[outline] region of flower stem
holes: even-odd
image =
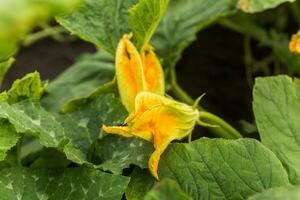
[[[234,139],[241,138],[242,136],[237,130],[228,123],[221,118],[211,113],[205,111],[205,109],[199,106],[197,107],[200,112],[200,118],[204,119],[205,121],[214,125],[218,126],[220,127],[207,127],[213,134],[219,137],[230,139]],[[172,86],[171,91],[170,91],[173,96],[179,100],[190,105],[194,105],[194,99],[191,97],[178,85],[176,77],[176,73],[174,68],[173,67],[170,71],[171,75],[171,82]],[[188,138],[189,142],[190,142],[192,135],[191,133]]]
[[[225,121],[221,118],[211,113],[204,111],[200,111],[200,118],[204,120],[209,123],[216,124],[214,125],[218,125],[225,131],[222,131],[218,128],[213,129],[218,132],[218,135],[224,138],[234,139],[241,138],[242,138],[242,136],[238,131]]]

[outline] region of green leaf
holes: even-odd
[[[188,0],[171,0],[170,5],[165,15],[161,21],[159,26],[152,39],[150,43],[153,44],[158,54],[163,60],[163,67],[175,67],[176,63],[180,58],[183,51],[188,45],[196,39],[196,33],[205,27],[216,21],[218,19],[227,15],[232,12],[236,10],[235,5],[236,0]]]
[[[293,183],[300,183],[300,162],[299,158],[300,154],[300,120],[299,122],[300,114],[300,85],[296,83],[290,78],[286,76],[279,76],[275,77],[261,78],[256,79],[253,94],[254,101],[253,106],[256,122],[262,142],[276,154],[286,167],[289,174],[290,181]]]
[[[112,57],[108,54],[102,51],[95,54],[90,54],[82,56],[76,63],[64,72],[58,77],[50,83],[46,89],[47,93],[42,100],[43,105],[50,111],[57,111],[61,108],[68,102],[75,99],[85,97],[89,95],[100,85],[112,80],[114,73],[114,61]]]
[[[29,32],[36,26],[41,23],[45,23],[52,17],[59,14],[69,11],[78,5],[82,0],[46,0],[48,1],[40,0],[0,0],[0,41],[1,46],[0,51],[0,61],[8,59],[17,49],[18,44],[25,36]]]
[[[40,99],[44,91],[47,84],[48,83],[42,83],[40,78],[40,74],[37,72],[26,74],[23,78],[15,80],[11,88],[7,93],[7,100],[9,104],[14,103],[27,99],[31,99],[36,100]]]
[[[154,184],[157,182],[155,178],[150,174],[148,169],[141,169],[137,167],[136,166],[133,172],[132,171],[130,182],[126,190],[126,194],[125,192],[126,198],[128,200],[140,200],[144,198],[148,191],[150,191]]]
[[[256,140],[252,139],[224,140],[226,139],[210,139],[204,138],[188,144],[172,144],[161,157],[159,168],[159,176],[161,179],[168,178],[175,180],[179,184],[183,191],[187,193],[194,199],[245,199],[252,195],[272,187],[285,186],[289,184],[288,176],[282,165],[276,156],[269,150]]]
[[[62,17],[57,18],[58,22],[72,33],[77,35],[81,38],[103,48],[109,52],[114,55],[118,43],[124,33],[129,33],[130,29],[128,19],[128,9],[135,4],[138,0],[85,0],[81,7],[77,10],[69,14]]]
[[[0,161],[4,160],[6,157],[6,152],[16,145],[20,137],[20,136],[15,130],[13,126],[6,120],[0,119]]]
[[[6,73],[11,66],[14,61],[14,59],[12,58],[8,59],[7,61],[1,62],[0,63],[0,87],[1,89],[2,83]]]
[[[152,144],[144,140],[136,138],[126,138],[110,135],[108,135],[102,139],[98,141],[97,146],[98,147],[95,153],[101,160],[100,168],[106,171],[110,171],[116,174],[121,174],[124,168],[128,168],[130,164],[134,164],[142,168],[148,168],[148,162],[150,155],[153,151]]]
[[[35,100],[39,99],[42,94],[44,90],[44,84],[40,80],[39,73],[35,72],[27,75],[21,79],[16,80],[13,84],[12,88],[8,92],[4,92],[0,94],[0,100],[6,108],[10,107],[8,103],[12,104],[26,99],[35,99]],[[14,146],[16,145],[21,136],[20,133],[24,132],[17,132],[14,127],[7,119],[7,117],[3,117],[0,121],[0,149],[0,161],[4,160],[6,156],[6,152]],[[6,112],[5,110],[2,111]]]
[[[148,43],[156,28],[159,22],[166,10],[168,6],[169,0],[140,0],[140,2],[131,8],[130,7],[129,14],[129,22],[131,26],[133,33],[137,49],[141,49]]]
[[[103,124],[108,125],[119,125],[123,123],[128,114],[125,108],[118,97],[111,93],[105,94],[100,94],[94,99],[90,101],[85,102],[84,104],[78,105],[78,107],[68,114],[77,122],[79,126],[88,130],[92,138],[103,138],[104,134],[101,128]]]
[[[249,198],[248,200],[285,200],[289,199],[291,200],[295,200],[299,199],[300,193],[300,187],[298,186],[294,186],[296,187],[289,186],[291,187],[284,187],[272,188],[265,191],[261,193],[255,195]]]
[[[102,132],[100,129],[103,123],[116,125],[121,123],[127,114],[125,109],[119,100],[112,94],[104,94],[88,104],[79,107],[71,113],[60,115],[53,114],[43,109],[38,102],[28,100],[20,102],[16,104],[10,105],[6,102],[0,102],[0,118],[7,119],[14,127],[18,133],[25,133],[33,136],[39,138],[39,141],[43,146],[56,148],[64,152],[69,160],[79,164],[88,164],[88,154],[92,145],[97,138],[102,136]]]
[[[37,168],[50,168],[67,167],[70,163],[70,161],[68,161],[65,155],[61,152],[53,148],[44,148],[39,152],[39,156],[31,163],[30,162],[30,167]]]
[[[237,4],[237,8],[241,9],[242,11],[251,13],[258,12],[268,9],[277,7],[278,5],[283,3],[286,2],[293,2],[296,0],[239,0]]]
[[[144,199],[145,200],[170,200],[168,199],[177,200],[193,200],[184,192],[183,192],[177,182],[174,181],[170,179],[164,179],[160,182],[155,184],[155,185],[147,194]]]
[[[117,91],[118,91],[116,83],[116,79],[113,79],[113,80],[97,87],[92,93],[87,96],[83,97],[76,98],[68,102],[61,108],[60,112],[63,113],[67,113],[72,111],[76,109],[80,106],[89,102],[90,102],[99,97],[99,95],[110,93],[112,93],[118,95]]]
[[[121,176],[108,174],[103,172],[82,168],[58,169],[53,169],[39,168],[35,169],[19,168],[7,168],[0,171],[0,195],[2,200],[15,200],[19,199],[26,200],[38,200],[42,199],[57,200],[71,199],[92,200],[114,200],[121,199],[125,189],[129,181],[129,178]]]

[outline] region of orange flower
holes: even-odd
[[[108,133],[115,134],[125,137],[130,137],[135,136],[154,143],[155,150],[151,156],[148,164],[150,172],[158,179],[158,166],[161,155],[170,143],[174,140],[179,140],[190,134],[199,118],[199,113],[197,109],[169,98],[163,96],[165,91],[164,84],[164,74],[160,63],[150,45],[146,45],[140,54],[130,40],[132,35],[124,35],[117,48],[116,61],[116,73],[119,92],[122,102],[130,113],[124,123],[124,126],[103,126],[103,130]]]
[[[113,126],[111,127],[103,126],[103,130],[108,133],[120,135],[126,137],[130,137],[134,136],[139,137],[154,143],[155,150],[151,156],[148,165],[150,171],[158,180],[158,166],[161,155],[170,143],[174,140],[179,140],[190,134],[199,118],[199,113],[197,109],[193,109],[192,107],[160,95],[149,92],[141,92],[136,96],[135,103],[135,110],[125,119],[126,126]]]
[[[300,31],[297,31],[299,32],[293,35],[291,40],[289,44],[289,49],[292,53],[299,54],[300,54]]]

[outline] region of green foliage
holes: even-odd
[[[96,87],[109,81],[113,79],[114,73],[114,64],[112,57],[108,54],[101,51],[95,54],[88,54],[83,56],[79,58],[77,62],[54,80],[50,83],[46,89],[47,94],[43,97],[42,101],[43,105],[49,110],[54,111],[58,111],[68,102],[77,98],[89,96],[96,88]]]
[[[156,182],[155,178],[151,175],[149,171],[144,169],[145,170],[136,167],[132,173],[130,182],[126,190],[126,198],[129,200],[139,200],[144,198],[148,191],[150,191]]]
[[[112,200],[121,199],[123,193],[129,181],[129,178],[116,175],[113,175],[98,171],[83,168],[57,169],[38,168],[34,169],[20,168],[9,168],[0,170],[0,192],[2,200],[15,200],[19,199],[28,200],[34,200],[47,199],[51,200],[66,199],[71,199],[94,200],[99,199]]]
[[[288,48],[289,44],[289,38],[287,34],[274,30],[276,29],[269,30],[265,29],[261,24],[255,23],[256,21],[248,14],[239,13],[231,17],[226,20],[221,21],[221,24],[236,31],[246,35],[250,36],[258,42],[260,47],[267,47],[271,49],[273,54],[282,64],[285,69],[286,67],[288,74],[295,74],[299,73],[300,57],[291,53]]]
[[[136,138],[120,138],[122,137],[108,135],[103,139],[98,141],[97,145],[96,143],[97,149],[95,155],[99,157],[101,160],[100,168],[106,171],[110,171],[116,174],[122,173],[122,170],[129,167],[130,164],[134,164],[142,168],[147,168],[148,162],[150,155],[153,151],[153,147],[150,143],[140,139]]]
[[[158,24],[168,6],[169,0],[140,0],[140,2],[131,8],[130,7],[129,14],[129,21],[135,38],[137,49],[141,49],[148,43]]]
[[[289,52],[288,47],[289,39],[282,25],[278,22],[279,31],[267,29],[249,14],[241,13],[238,9],[250,13],[262,11],[293,0],[127,0],[84,0],[79,9],[74,9],[81,0],[34,0],[12,1],[4,0],[0,4],[0,85],[13,60],[10,56],[18,49],[18,45],[31,30],[55,16],[58,22],[72,33],[102,49],[95,53],[82,56],[69,68],[50,83],[41,81],[39,72],[33,72],[14,82],[11,89],[0,93],[0,198],[4,200],[21,199],[25,200],[46,199],[60,200],[65,199],[123,199],[125,194],[127,200],[204,199],[290,199],[299,197],[299,187],[291,185],[300,183],[300,122],[300,87],[299,80],[281,76],[257,79],[253,93],[253,105],[257,128],[253,124],[250,128],[259,132],[261,140],[243,138],[234,140],[200,138],[190,143],[173,143],[168,146],[161,156],[158,168],[160,180],[156,180],[147,169],[150,155],[164,140],[164,132],[157,134],[158,128],[151,123],[155,116],[147,123],[141,125],[149,135],[149,141],[134,137],[128,138],[104,133],[101,126],[134,126],[123,121],[129,116],[120,100],[114,75],[114,54],[119,41],[123,34],[132,32],[134,45],[140,50],[149,43],[154,46],[166,70],[166,77],[174,69],[184,50],[196,37],[197,32],[222,18],[220,24],[256,40],[259,44],[272,50],[272,55],[286,67],[288,73],[295,74],[299,71],[300,57]],[[198,124],[206,125],[212,118],[205,118],[202,111],[202,117]],[[179,94],[192,103],[190,97],[180,87]],[[179,87],[175,77],[172,77],[171,90],[174,85]],[[218,120],[227,125],[221,118],[214,117]]]
[[[277,6],[282,3],[287,2],[293,2],[296,0],[239,0],[237,4],[237,7],[245,12],[253,13],[255,12],[259,12],[268,9],[273,8]]]
[[[231,13],[235,10],[235,0],[217,0],[219,1],[211,0],[171,0],[170,5],[151,41],[155,48],[158,54],[163,60],[163,67],[174,67],[180,58],[183,51],[188,45],[196,39],[196,33],[205,27],[213,23],[218,19],[227,15]]]
[[[74,8],[82,1],[80,0],[46,0],[48,1],[40,0],[2,0],[0,3],[0,42],[1,46],[0,51],[0,61],[8,59],[17,49],[18,44],[25,36],[29,32],[38,24],[47,22],[49,19],[55,15],[61,14]]]
[[[103,48],[109,52],[113,55],[115,54],[115,50],[119,41],[124,33],[129,33],[130,29],[128,19],[128,9],[135,4],[138,0],[84,0],[83,5],[77,10],[67,15],[57,18],[58,22],[66,28],[72,33],[77,35],[81,38]]]
[[[249,200],[288,200],[286,199],[294,200],[299,199],[300,194],[300,190],[299,186],[295,186],[295,187],[290,186],[288,187],[281,187],[269,189],[261,193],[255,195],[249,198]]]
[[[26,99],[39,100],[41,97],[44,91],[47,84],[48,83],[42,83],[40,79],[40,76],[38,72],[34,72],[28,74],[21,79],[17,79],[13,84],[10,90],[6,93],[7,95],[7,99],[8,103],[12,104],[13,103],[19,102]]]
[[[6,152],[16,145],[20,137],[20,135],[16,132],[14,128],[7,120],[1,119],[0,120],[0,161],[4,160],[6,156]]]
[[[144,199],[147,200],[166,200],[170,199],[175,200],[189,200],[193,199],[189,197],[186,193],[182,191],[178,184],[174,181],[170,179],[165,179],[160,182],[155,184],[153,188],[148,192]]]
[[[193,142],[189,144],[172,144],[162,156],[159,168],[159,176],[161,179],[166,178],[170,178],[174,180],[179,184],[183,191],[187,193],[194,199],[245,199],[256,193],[272,187],[287,186],[289,183],[287,174],[277,157],[268,149],[258,142],[252,139],[227,140],[223,139],[208,139],[204,138]]]
[[[253,93],[254,99],[253,105],[256,122],[262,142],[278,156],[288,171],[291,182],[296,184],[300,182],[300,163],[299,156],[300,144],[299,146],[300,138],[300,125],[299,121],[300,111],[300,106],[299,102],[300,98],[300,85],[296,83],[290,78],[286,76],[277,76],[279,77],[259,78],[256,81]]]
[[[2,82],[5,75],[8,70],[11,66],[14,60],[13,58],[9,58],[11,59],[6,60],[8,61],[0,62],[0,87],[1,89]]]

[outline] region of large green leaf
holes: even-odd
[[[0,61],[7,59],[16,51],[19,42],[25,37],[26,33],[30,32],[34,27],[40,23],[46,22],[53,16],[70,10],[77,6],[82,1],[80,0],[23,0],[0,0],[0,42],[1,46],[0,51]]]
[[[54,200],[77,199],[86,200],[116,200],[121,199],[129,180],[129,178],[116,175],[113,175],[98,171],[82,168],[60,169],[54,169],[38,168],[34,169],[18,168],[8,168],[0,171],[0,192],[1,200],[39,200],[43,199]]]
[[[172,144],[162,156],[159,167],[159,176],[161,179],[166,178],[170,178],[177,181],[183,191],[187,192],[193,199],[245,199],[252,195],[272,187],[285,186],[289,184],[288,176],[282,165],[276,156],[272,152],[257,141],[253,139],[240,139],[236,140],[214,139],[203,138],[188,144]]]
[[[253,13],[255,12],[259,12],[268,9],[273,8],[277,6],[282,3],[287,2],[293,2],[296,0],[239,0],[237,4],[237,7],[245,12]]]
[[[27,75],[21,79],[16,80],[13,84],[11,89],[7,92],[0,93],[0,101],[8,107],[10,107],[9,103],[10,104],[16,103],[20,101],[28,99],[37,100],[40,98],[44,90],[45,86],[40,79],[39,73],[35,72]],[[23,132],[17,132],[12,124],[8,121],[6,117],[3,117],[0,121],[1,126],[0,127],[0,161],[6,157],[6,152],[14,146],[15,146],[21,136],[22,135],[19,134]]]
[[[296,83],[290,78],[286,76],[277,76],[279,77],[257,78],[255,84],[253,94],[254,100],[253,105],[256,122],[262,142],[278,156],[283,163],[289,173],[289,177],[292,183],[300,183],[300,159],[299,161],[300,153],[300,85]]]
[[[265,191],[261,193],[255,195],[249,198],[248,200],[295,200],[299,199],[300,195],[300,187],[298,186],[294,186],[296,187],[289,186],[291,187],[284,187],[272,188]]]
[[[77,10],[67,15],[58,18],[58,22],[73,33],[85,40],[93,43],[105,49],[113,55],[115,54],[115,50],[118,43],[124,33],[129,33],[130,29],[128,19],[128,9],[135,4],[138,0],[85,0],[81,7]]]
[[[183,192],[177,182],[174,181],[170,179],[165,179],[160,182],[155,184],[153,188],[148,192],[144,199],[145,200],[170,200],[168,199],[177,200],[193,200],[184,192]]]
[[[87,159],[89,151],[96,138],[100,137],[102,133],[100,129],[103,123],[115,125],[120,124],[125,117],[127,113],[119,100],[112,94],[105,94],[100,96],[90,103],[82,106],[70,113],[62,115],[53,114],[43,109],[38,102],[28,100],[20,102],[16,104],[10,105],[6,102],[0,102],[0,118],[7,119],[15,128],[18,133],[24,133],[32,135],[39,138],[39,141],[43,146],[56,148],[64,152],[68,159],[79,164],[87,163]]]
[[[167,8],[169,1],[170,0],[140,0],[140,2],[134,6],[129,10],[129,22],[131,26],[134,36],[135,42],[136,40],[136,45],[138,49],[141,49],[147,44],[155,30],[160,20]]]
[[[236,0],[171,0],[170,5],[165,15],[161,21],[159,26],[151,41],[155,48],[159,56],[163,59],[163,63],[164,67],[174,67],[178,60],[180,59],[182,51],[193,41],[196,39],[196,33],[208,25],[212,23],[221,17],[223,17],[235,10],[235,4]]]
[[[97,148],[96,155],[100,158],[101,162],[100,166],[103,170],[107,170],[117,174],[121,174],[123,169],[128,168],[130,164],[134,164],[142,168],[148,168],[148,162],[150,155],[153,151],[152,144],[141,139],[135,138],[125,138],[117,136],[109,135],[100,140],[97,144]]]
[[[126,190],[126,194],[125,192],[126,198],[128,200],[139,200],[143,199],[147,192],[151,190],[151,189],[157,181],[156,180],[150,173],[148,169],[141,169],[137,167],[136,167],[132,173],[130,182]]]
[[[42,102],[45,107],[49,110],[53,111],[57,111],[65,104],[69,101],[79,98],[85,97],[90,95],[97,87],[113,79],[114,73],[114,61],[112,57],[108,54],[102,51],[95,54],[85,55],[80,58],[77,62],[49,84],[46,90],[47,94],[43,97]]]
[[[6,60],[8,61],[0,62],[0,89],[2,85],[2,83],[6,73],[11,66],[14,60],[13,58],[9,58],[11,59]]]
[[[120,101],[120,99],[110,92],[106,94],[102,94],[92,100],[80,105],[75,109],[71,112],[66,115],[71,115],[73,119],[77,122],[80,127],[86,128],[89,132],[92,138],[103,138],[104,134],[101,128],[103,124],[109,125],[108,124],[113,126],[122,124],[128,114],[125,108]]]

